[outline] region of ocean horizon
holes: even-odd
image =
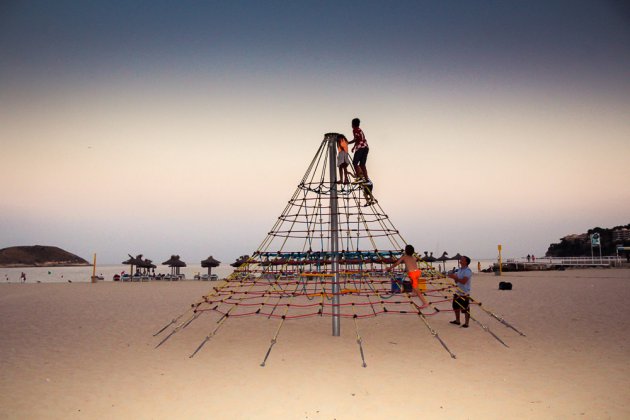
[[[39,283],[90,282],[93,271],[93,266],[71,266],[69,267],[6,267],[0,268],[0,283],[21,283],[20,277],[23,271],[26,276],[26,283]],[[103,281],[113,281],[114,275],[129,274],[129,265],[117,264],[113,265],[96,265],[96,275],[103,277]],[[208,274],[207,268],[203,268],[200,264],[192,264],[185,267],[180,268],[180,273],[184,275],[186,280],[193,280],[196,275]],[[212,274],[216,274],[221,279],[228,277],[235,269],[228,264],[222,264],[212,270]],[[483,270],[497,261],[493,259],[484,259],[480,260],[472,260],[470,266],[475,273],[479,262]],[[157,275],[170,274],[170,267],[160,266],[154,270]],[[457,266],[457,261],[446,261],[446,271]],[[437,268],[442,268],[442,262],[436,262],[432,265]]]

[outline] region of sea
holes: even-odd
[[[77,266],[73,267],[32,267],[0,268],[0,283],[21,283],[21,272],[25,274],[27,283],[72,283],[91,282],[93,271],[93,266]],[[129,274],[130,265],[96,265],[96,275],[102,277],[104,281],[113,281],[114,275]],[[185,267],[180,268],[180,273],[185,275],[185,280],[193,280],[196,275],[208,274],[207,268],[192,264]],[[212,270],[212,274],[216,274],[221,279],[228,277],[235,269],[228,264],[222,264]],[[478,262],[483,270],[493,264],[496,260],[473,260],[470,265],[473,272],[477,272]],[[447,271],[457,267],[457,261],[445,261],[445,267],[443,262],[436,262],[432,265],[442,271]],[[156,268],[155,274],[170,274],[170,268],[165,266]]]

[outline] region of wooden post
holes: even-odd
[[[93,258],[93,271],[91,279],[92,283],[96,283],[97,282],[96,273],[96,253],[94,253]]]
[[[498,247],[499,256],[498,254],[499,272],[499,276],[503,275],[502,274],[502,255],[501,253],[502,249],[502,245],[499,244]]]

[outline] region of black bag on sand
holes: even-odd
[[[512,290],[512,283],[510,282],[503,282],[503,281],[499,283],[499,290]]]

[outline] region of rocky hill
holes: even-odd
[[[44,267],[67,266],[81,266],[90,265],[87,261],[58,247],[37,245],[33,246],[19,246],[0,249],[0,267]]]
[[[585,233],[568,235],[562,238],[559,243],[551,243],[546,253],[546,257],[568,257],[591,256],[591,235],[597,232],[600,236],[600,240],[602,255],[616,255],[616,246],[630,244],[630,240],[625,239],[626,235],[621,233],[630,229],[630,224],[623,226],[617,226],[613,228],[605,228],[597,227],[590,229]],[[599,249],[595,247],[595,253],[599,255]]]

